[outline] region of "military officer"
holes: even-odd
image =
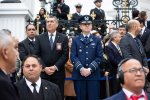
[[[100,99],[99,95],[100,85],[99,80],[100,76],[99,69],[100,71],[99,64],[101,63],[102,57],[102,47],[99,38],[95,36],[90,33],[92,28],[92,20],[91,16],[87,15],[84,15],[78,20],[80,24],[80,29],[82,30],[81,35],[79,35],[74,38],[73,39],[71,50],[71,60],[74,66],[73,73],[72,78],[73,76],[74,81],[74,85],[77,98],[77,100],[98,100]],[[93,91],[94,89],[94,93]]]
[[[77,12],[72,15],[72,20],[77,20],[82,16],[81,13],[82,5],[78,3],[78,4],[75,5],[76,11]]]
[[[101,4],[102,0],[94,0],[94,3],[96,7],[90,11],[90,15],[93,14],[95,14],[95,19],[93,20],[104,20],[105,18],[105,14],[104,10],[101,9]]]

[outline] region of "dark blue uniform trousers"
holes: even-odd
[[[98,80],[74,80],[74,86],[76,94],[77,100],[100,100],[100,81]]]

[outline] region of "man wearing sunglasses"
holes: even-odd
[[[34,25],[32,24],[28,24],[26,27],[26,32],[27,38],[20,42],[18,46],[19,54],[21,61],[23,61],[26,56],[30,54],[34,54],[35,46],[36,37],[37,33],[36,35],[36,29]]]
[[[100,88],[99,84],[100,85],[99,81],[100,75],[99,70],[100,70],[99,66],[101,62],[102,58],[102,47],[99,38],[91,34],[92,26],[92,20],[91,16],[87,15],[83,15],[79,20],[80,25],[79,26],[82,31],[80,35],[74,38],[73,39],[71,50],[71,60],[74,66],[73,74],[72,76],[74,80],[74,85],[77,98],[77,100],[100,100],[99,94]]]
[[[150,95],[144,91],[145,82],[146,70],[138,60],[131,58],[126,58],[120,62],[118,66],[118,77],[120,81],[122,88],[122,90],[118,93],[111,97],[106,99],[107,100],[150,100]]]

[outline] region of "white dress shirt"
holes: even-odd
[[[39,93],[41,85],[41,79],[40,77],[36,83],[35,81],[36,85],[36,89],[37,93]],[[32,82],[29,81],[25,78],[26,83],[29,88],[33,94],[34,87],[32,86]]]
[[[128,98],[132,98],[130,97],[134,95],[137,96],[135,94],[128,90],[124,88],[122,89],[124,93],[125,93]],[[144,91],[143,89],[141,95],[145,95],[137,100],[145,100],[146,95]]]

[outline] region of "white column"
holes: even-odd
[[[9,29],[12,33],[12,35],[17,37],[19,40],[20,41],[24,39],[25,37],[26,39],[25,27],[27,24],[27,20],[31,19],[33,18],[33,14],[32,10],[29,9],[29,7],[27,7],[25,3],[21,2],[23,3],[0,3],[0,30],[3,29]],[[32,0],[27,0],[30,1],[34,1]]]

